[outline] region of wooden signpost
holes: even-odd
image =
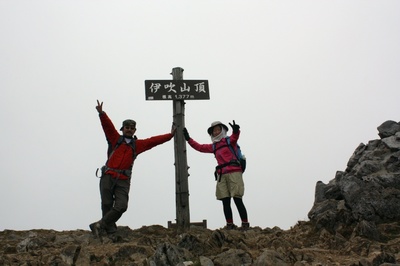
[[[173,100],[173,122],[177,129],[174,138],[175,165],[176,197],[176,226],[178,230],[185,231],[189,228],[191,224],[190,220],[189,201],[188,169],[186,147],[186,142],[183,135],[183,129],[185,126],[185,104],[184,100],[205,100],[210,99],[209,93],[208,80],[183,80],[183,68],[177,67],[172,69],[173,80],[145,80],[146,100],[152,101],[155,100]],[[204,227],[207,227],[205,219],[202,223],[193,223],[197,225],[200,224]],[[170,221],[167,226],[174,227]]]

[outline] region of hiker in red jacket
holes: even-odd
[[[120,131],[122,131],[122,135],[117,131],[112,122],[103,110],[103,103],[97,100],[97,104],[96,108],[99,114],[102,127],[109,145],[108,155],[108,159],[106,163],[102,168],[102,173],[100,181],[100,188],[102,215],[102,219],[89,225],[94,235],[101,236],[105,231],[109,234],[116,232],[117,228],[116,223],[123,213],[127,210],[128,204],[132,168],[136,157],[140,154],[158,145],[166,142],[173,138],[176,128],[173,126],[170,133],[151,137],[146,139],[137,139],[134,134],[136,131],[136,122],[130,119],[123,121]]]
[[[242,198],[244,194],[244,184],[242,176],[243,171],[240,163],[236,155],[231,150],[227,141],[227,137],[228,127],[219,121],[216,121],[211,124],[207,131],[211,138],[213,144],[200,144],[190,137],[186,128],[183,129],[183,133],[185,138],[191,147],[200,152],[207,153],[214,153],[218,164],[216,168],[215,176],[217,181],[216,190],[216,198],[222,201],[223,205],[223,209],[226,221],[226,229],[234,229],[237,227],[233,222],[233,218],[231,206],[231,199],[232,197],[240,215],[242,222],[241,230],[247,230],[249,226],[247,211],[244,205]],[[240,133],[240,126],[233,121],[233,124],[229,123],[233,130],[232,134],[228,139],[237,155],[237,143]]]

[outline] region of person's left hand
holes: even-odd
[[[183,130],[183,134],[186,141],[189,141],[190,137],[190,136],[186,128],[186,126]]]
[[[236,121],[234,120],[233,119],[233,124],[229,123],[229,124],[232,128],[234,134],[235,133],[239,132],[240,126],[234,122]]]

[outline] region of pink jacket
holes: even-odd
[[[221,165],[229,162],[232,160],[237,160],[236,156],[232,152],[228,146],[225,137],[218,142],[215,143],[215,148],[216,150],[215,155],[218,165]],[[200,152],[207,153],[214,153],[213,144],[200,144],[191,138],[190,138],[188,142],[191,147],[196,150]],[[241,172],[241,166],[232,165],[228,165],[222,169],[222,174],[234,172]],[[236,152],[237,148],[236,144],[239,138],[240,132],[234,133],[230,136],[230,142]]]

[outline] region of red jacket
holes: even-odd
[[[109,159],[106,167],[119,170],[130,170],[134,160],[133,155],[133,151],[131,147],[124,140],[117,148]],[[162,135],[155,136],[145,139],[136,139],[135,150],[137,156],[141,153],[170,140],[174,136],[170,133]],[[114,150],[118,140],[121,136],[114,126],[112,122],[109,118],[105,112],[100,114],[100,120],[107,140],[111,145],[111,150]],[[111,174],[113,178],[117,178],[124,180],[129,179],[129,177],[111,170],[109,170],[105,173]]]
[[[237,160],[236,156],[232,152],[228,146],[225,138],[222,138],[220,141],[215,143],[216,152],[215,153],[215,157],[219,166],[220,165],[230,162],[232,160]],[[200,144],[191,138],[190,138],[188,142],[191,147],[200,152],[207,153],[214,153],[213,144]],[[242,171],[241,166],[233,165],[229,165],[221,169],[223,173],[240,172]],[[235,151],[237,151],[237,142],[239,138],[240,132],[234,133],[230,136],[230,142]]]

